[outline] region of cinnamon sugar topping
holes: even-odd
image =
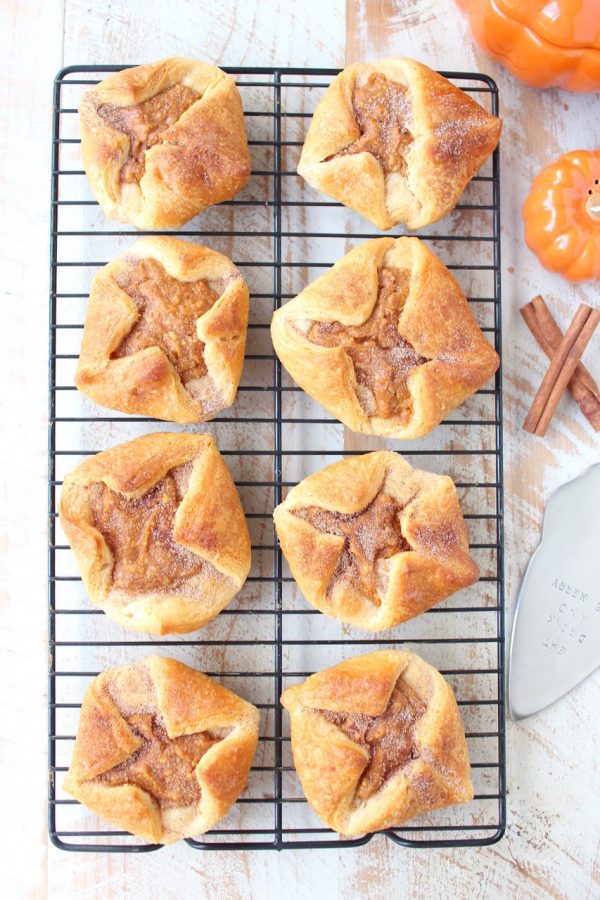
[[[196,805],[200,800],[201,793],[195,771],[198,762],[210,748],[222,739],[206,732],[169,738],[162,717],[157,713],[137,711],[125,716],[128,725],[142,741],[141,746],[126,760],[99,776],[96,781],[114,786],[123,785],[136,785],[151,795],[161,808]]]
[[[178,587],[202,570],[205,561],[174,541],[173,532],[175,516],[181,500],[175,477],[170,472],[144,495],[136,499],[129,499],[100,482],[95,483],[87,489],[92,512],[92,523],[102,534],[113,556],[113,588],[138,592]]]
[[[381,715],[373,717],[369,715],[318,710],[325,719],[337,726],[354,742],[369,750],[370,760],[357,785],[356,799],[359,803],[366,801],[383,787],[390,777],[420,755],[415,745],[415,726],[426,710],[426,705],[411,687],[399,678],[385,710]]]
[[[293,514],[308,522],[319,531],[341,536],[345,539],[345,544],[329,587],[330,591],[335,580],[342,580],[352,584],[353,589],[361,592],[377,606],[380,602],[376,574],[376,561],[385,559],[399,552],[411,550],[410,546],[402,534],[399,515],[402,508],[393,498],[380,492],[364,510],[354,514],[344,514],[314,506],[295,509]]]
[[[139,310],[139,318],[114,352],[111,358],[122,358],[149,347],[160,347],[175,368],[184,384],[207,373],[204,357],[204,345],[197,336],[196,320],[213,306],[219,296],[204,281],[182,282],[171,276],[158,261],[148,258],[131,260],[129,265],[115,277],[120,288],[131,297]]]
[[[349,146],[333,156],[351,155],[363,152],[369,152],[379,161],[386,173],[393,172],[403,173],[406,169],[406,153],[413,139],[408,126],[411,110],[408,89],[390,80],[380,73],[372,73],[363,86],[355,88],[353,95],[353,107],[355,118],[361,133],[360,137]]]
[[[316,344],[329,347],[342,346],[352,361],[359,389],[358,398],[367,415],[375,415],[387,418],[397,416],[405,420],[411,415],[411,400],[407,385],[407,379],[411,372],[426,361],[399,332],[399,320],[408,294],[409,274],[406,269],[384,268],[379,271],[379,289],[378,298],[370,317],[360,326],[346,326],[338,322],[313,322],[307,334],[307,339]]]
[[[198,92],[182,84],[175,84],[139,104],[128,106],[117,106],[113,104],[100,104],[97,110],[98,114],[112,126],[129,137],[130,141],[129,155],[122,167],[120,174],[121,181],[127,183],[139,183],[145,171],[145,152],[153,146],[169,139],[171,127],[180,119],[183,114],[200,96]]]

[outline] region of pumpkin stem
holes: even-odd
[[[586,211],[591,218],[596,222],[600,222],[600,192],[594,192],[589,195],[585,205]]]

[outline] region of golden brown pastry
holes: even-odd
[[[430,432],[451,411],[490,380],[500,361],[473,317],[466,298],[450,272],[422,241],[413,237],[382,237],[359,245],[273,315],[271,331],[275,352],[291,376],[306,392],[353,431],[402,439],[414,439]]]
[[[358,212],[383,231],[401,222],[413,229],[420,228],[441,218],[454,208],[469,181],[496,147],[501,132],[501,121],[488,113],[465,93],[425,65],[410,59],[398,57],[367,64],[356,64],[348,67],[333,80],[316,107],[298,165],[298,173],[312,186]]]
[[[205,434],[149,434],[91,456],[65,477],[59,503],[60,521],[76,559],[86,589],[92,602],[124,627],[153,634],[184,633],[196,630],[216,616],[242,588],[250,568],[250,541],[246,521],[235,485],[211,435]]]
[[[80,106],[81,145],[84,167],[96,197],[107,216],[143,229],[177,228],[208,207],[231,198],[243,188],[250,176],[250,162],[241,99],[233,78],[214,66],[197,60],[176,57],[120,71],[111,75],[84,94]]]
[[[258,739],[259,710],[201,673],[174,659],[152,656],[124,667],[107,670],[93,679],[84,696],[73,757],[63,786],[71,795],[108,822],[146,840],[165,844],[206,832],[222,819],[245,787]]]
[[[292,489],[274,512],[276,531],[291,572],[306,599],[324,613],[345,622],[372,631],[388,628],[421,614],[456,591],[478,581],[479,569],[469,554],[468,536],[452,478],[414,469],[396,452],[377,451],[337,462],[306,478]]]
[[[138,240],[121,255],[99,270],[92,283],[75,383],[80,390],[93,400],[112,409],[182,423],[202,422],[213,417],[233,403],[243,368],[249,302],[247,284],[229,258],[205,247],[170,237],[145,237]]]
[[[285,690],[280,700],[290,714],[292,757],[306,797],[319,817],[332,828],[348,836],[394,827],[421,813],[471,800],[473,796],[467,747],[460,715],[452,689],[437,670],[414,653],[394,650],[385,650],[351,658]]]

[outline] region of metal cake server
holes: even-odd
[[[523,577],[517,603],[509,656],[509,711],[512,719],[518,720],[541,710],[567,693],[600,666],[600,462],[575,479],[560,487],[550,498],[546,507],[540,544],[533,554]]]

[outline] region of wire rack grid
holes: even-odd
[[[252,296],[245,370],[234,407],[198,430],[211,431],[235,477],[251,530],[254,565],[245,587],[229,607],[197,634],[159,639],[124,631],[89,604],[55,512],[62,476],[88,455],[143,433],[178,428],[143,417],[128,417],[97,407],[76,391],[73,380],[90,281],[97,269],[127,246],[139,232],[107,222],[94,200],[81,167],[76,109],[83,90],[122,66],[72,66],[61,71],[55,79],[51,225],[49,369],[49,832],[54,845],[69,850],[136,852],[158,849],[108,827],[63,792],[62,782],[71,754],[82,695],[91,678],[104,668],[133,661],[153,652],[172,655],[206,672],[257,705],[261,712],[261,737],[247,790],[223,822],[200,840],[187,841],[196,849],[269,849],[356,846],[372,838],[347,839],[324,828],[306,803],[292,764],[288,723],[277,700],[286,686],[356,653],[393,645],[415,649],[442,671],[455,690],[465,725],[476,795],[472,803],[431,813],[385,833],[395,843],[421,847],[491,844],[501,838],[505,825],[502,406],[501,376],[468,401],[428,437],[412,442],[376,442],[350,434],[293,384],[273,354],[268,332],[272,312],[359,241],[377,235],[362,219],[305,186],[294,173],[309,117],[336,69],[228,68],[242,92],[254,173],[244,192],[188,224],[180,233],[231,255],[248,280]],[[290,486],[327,463],[377,446],[400,450],[410,462],[454,477],[468,524],[472,551],[483,573],[480,582],[399,628],[369,636],[315,612],[299,594],[276,542],[271,513]],[[439,225],[420,233],[458,278],[483,329],[501,351],[499,155],[497,151],[468,188],[454,212]],[[497,115],[498,89],[488,76],[465,73],[443,73]]]

